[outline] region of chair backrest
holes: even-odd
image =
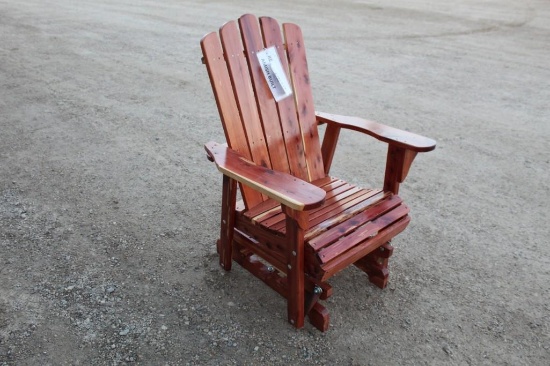
[[[285,23],[281,28],[275,19],[261,16],[258,20],[255,16],[248,14],[239,18],[238,22],[230,21],[220,28],[219,35],[214,32],[207,34],[201,41],[204,62],[207,68],[228,145],[248,159],[268,168],[289,173],[308,182],[325,177],[317,126],[304,45],[300,28],[294,24]],[[276,102],[270,90],[256,53],[271,46],[275,46],[287,77],[293,90],[293,95]],[[261,194],[241,186],[243,198],[248,208],[266,200]]]

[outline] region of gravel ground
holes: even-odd
[[[550,357],[550,219],[550,131],[548,102],[550,98],[550,2],[541,0],[377,1],[222,1],[0,0],[0,365],[169,365],[270,364],[382,365],[451,364],[546,365]],[[336,294],[326,302],[331,314],[331,330],[322,334],[309,325],[297,332],[285,320],[285,301],[238,266],[228,274],[219,269],[215,252],[222,178],[205,156],[202,143],[224,140],[198,42],[204,34],[247,12],[300,24],[304,32],[317,110],[362,116],[430,136],[438,141],[438,149],[418,157],[400,194],[412,206],[411,226],[394,241],[390,285],[384,292],[372,286],[358,269],[345,270],[331,281]],[[368,187],[382,184],[385,145],[353,132],[344,132],[333,166],[333,175]]]

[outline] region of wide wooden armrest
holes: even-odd
[[[353,130],[365,133],[387,143],[410,150],[417,152],[425,152],[433,150],[436,145],[435,140],[422,136],[385,125],[380,123],[359,118],[325,113],[321,112],[316,112],[317,122],[322,123],[336,124],[339,127]]]
[[[325,190],[293,176],[285,173],[272,170],[258,165],[246,159],[236,151],[214,142],[209,142],[205,144],[205,148],[210,158],[216,165],[219,171],[233,179],[254,189],[260,192],[282,204],[296,210],[302,211],[320,206],[324,201],[326,193]]]

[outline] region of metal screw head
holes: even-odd
[[[380,250],[382,253],[385,249],[382,247],[380,247]]]
[[[295,256],[297,255],[296,251],[292,251],[292,255]]]
[[[267,269],[269,272],[274,272],[274,268],[272,266],[268,266]]]
[[[320,294],[324,291],[323,290],[320,286],[315,286],[313,291],[315,295],[316,294]]]
[[[292,268],[291,264],[289,264],[287,265],[288,269],[291,269]]]

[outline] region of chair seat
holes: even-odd
[[[348,265],[360,259],[403,230],[410,220],[408,216],[409,208],[404,204],[399,196],[380,190],[362,188],[333,177],[324,177],[311,183],[325,190],[327,194],[323,205],[309,212],[307,229],[304,240],[306,245],[306,265],[321,281],[328,278]],[[237,228],[253,238],[258,239],[256,235],[261,232],[253,228],[258,227],[275,235],[279,240],[272,240],[266,245],[272,250],[279,251],[281,264],[285,263],[286,248],[285,237],[285,216],[276,200],[269,199],[248,210],[241,211],[237,218]]]

